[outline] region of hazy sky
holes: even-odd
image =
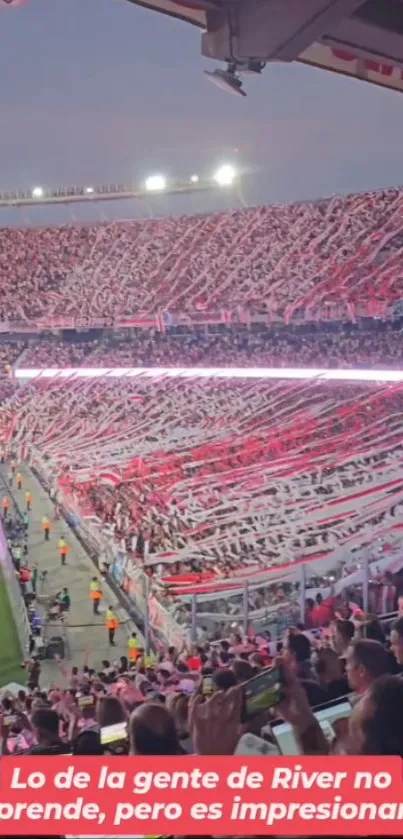
[[[0,32],[1,188],[30,188],[36,184],[49,185],[116,182],[142,178],[152,170],[183,174],[212,169],[223,160],[234,158],[236,148],[242,163],[263,167],[259,177],[250,177],[243,187],[247,203],[296,199],[402,183],[403,96],[298,65],[268,67],[260,79],[245,79],[249,98],[242,100],[219,91],[204,78],[203,69],[213,66],[200,56],[200,33],[190,26],[132,6],[124,0],[27,0],[25,7],[0,10]]]

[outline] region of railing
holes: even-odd
[[[7,542],[2,523],[0,529],[0,567],[7,593],[11,606],[14,620],[19,640],[23,660],[29,652],[30,626],[27,611],[16,575],[12,559],[7,546]]]
[[[47,316],[33,320],[0,320],[0,333],[33,333],[38,334],[59,329],[102,329],[106,328],[123,329],[131,328],[142,329],[154,329],[161,332],[178,327],[212,326],[223,325],[242,326],[259,325],[268,327],[288,323],[283,313],[273,313],[255,311],[243,306],[233,311],[216,309],[199,312],[195,311],[191,313],[180,311],[152,313],[142,312],[135,312],[130,316],[114,318],[110,316]],[[289,321],[296,325],[332,321],[341,322],[378,317],[390,319],[402,317],[403,305],[401,301],[396,305],[385,305],[377,310],[373,300],[365,304],[357,304],[353,316],[351,311],[346,309],[345,304],[320,305],[302,312],[297,310]]]

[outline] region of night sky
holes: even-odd
[[[230,96],[210,85],[202,72],[214,66],[200,55],[200,32],[190,26],[132,6],[124,0],[28,0],[25,6],[14,9],[0,8],[0,49],[1,169],[0,186],[4,188],[139,181],[152,171],[182,175],[211,172],[222,161],[229,160],[259,167],[259,174],[246,178],[241,192],[247,203],[286,201],[403,183],[403,95],[297,65],[268,67],[260,79],[246,78],[247,100]]]

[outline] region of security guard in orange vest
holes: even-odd
[[[110,646],[115,646],[114,635],[115,637],[115,632],[119,625],[119,623],[112,608],[109,607],[106,614],[106,625],[108,632],[108,638]]]
[[[45,541],[48,541],[50,536],[51,523],[47,516],[42,517],[42,525],[44,533],[44,537]]]
[[[8,496],[4,496],[2,502],[2,506],[4,519],[7,519],[8,514],[11,502]]]
[[[69,551],[68,545],[63,537],[62,536],[59,540],[58,545],[58,550],[60,555],[61,563],[63,566],[67,563],[66,562],[67,555]]]
[[[22,489],[22,480],[23,482],[22,474],[19,472],[18,472],[16,477],[17,483],[17,489],[20,490]]]
[[[137,659],[139,654],[139,643],[137,637],[137,635],[134,631],[131,636],[128,640],[128,648],[129,660],[134,663]]]
[[[95,576],[90,583],[90,597],[92,601],[93,605],[93,614],[98,616],[99,612],[99,607],[103,596],[100,583]]]
[[[26,503],[26,507],[27,511],[30,511],[31,509],[32,497],[30,492],[28,491],[26,491],[25,496]]]

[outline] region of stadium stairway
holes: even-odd
[[[59,624],[51,623],[46,628],[46,639],[52,636],[65,635],[66,649],[65,669],[70,670],[73,665],[80,667],[86,665],[99,669],[103,659],[114,660],[128,653],[128,638],[132,631],[138,631],[128,614],[120,605],[111,589],[96,571],[94,564],[74,534],[62,518],[54,519],[55,508],[45,490],[27,467],[22,467],[23,483],[22,491],[18,491],[15,485],[9,489],[9,496],[22,514],[26,510],[25,493],[30,490],[32,497],[32,506],[28,536],[28,566],[38,566],[38,590],[39,610],[43,617],[47,610],[46,601],[67,586],[71,599],[71,609],[63,630]],[[41,665],[42,677],[41,682],[45,686],[53,683],[62,684],[64,680],[58,661],[44,660]],[[92,603],[90,599],[90,582],[94,576],[102,580],[103,598],[98,616],[93,615]],[[115,635],[116,647],[109,646],[106,625],[106,610],[111,605],[121,624]],[[66,565],[62,567],[58,549],[58,541],[63,535],[69,547]],[[42,520],[45,515],[52,521],[52,527],[49,541],[44,540]],[[46,579],[42,584],[39,579],[43,571],[47,572]],[[4,466],[2,472],[2,482],[6,483]],[[138,632],[140,644],[144,640]]]

